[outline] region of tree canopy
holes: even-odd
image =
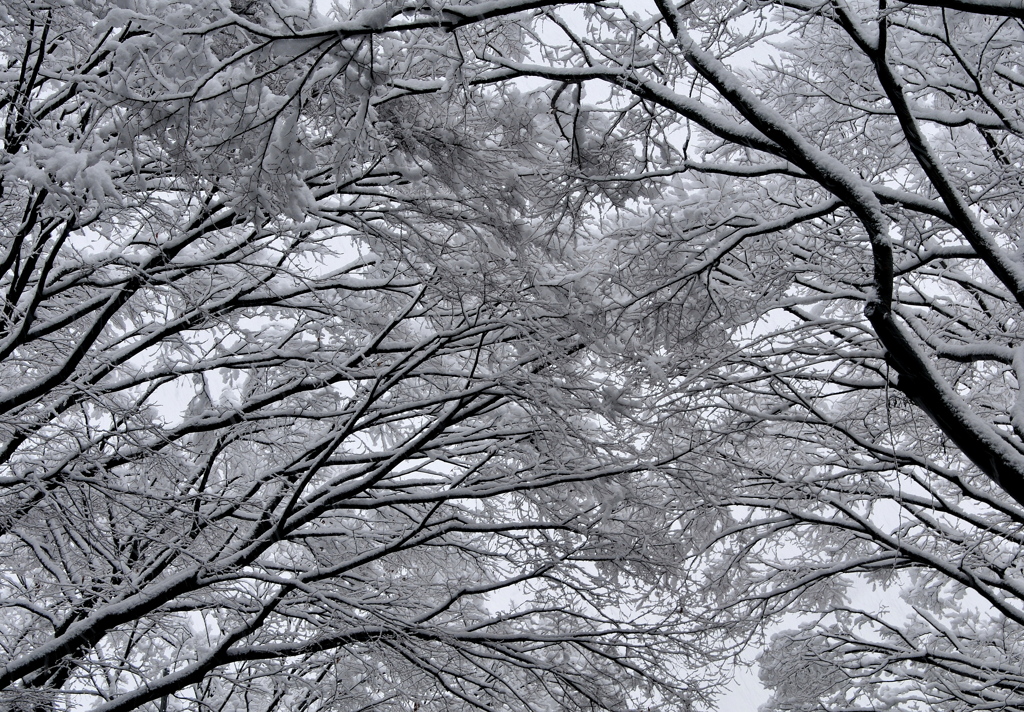
[[[332,5],[287,0],[33,0],[0,8],[0,232],[0,707],[8,712],[482,710],[712,709],[734,666],[757,659],[771,710],[1024,709],[1024,433],[1021,240],[1024,17],[1018,3],[996,0],[715,2],[357,1]]]

